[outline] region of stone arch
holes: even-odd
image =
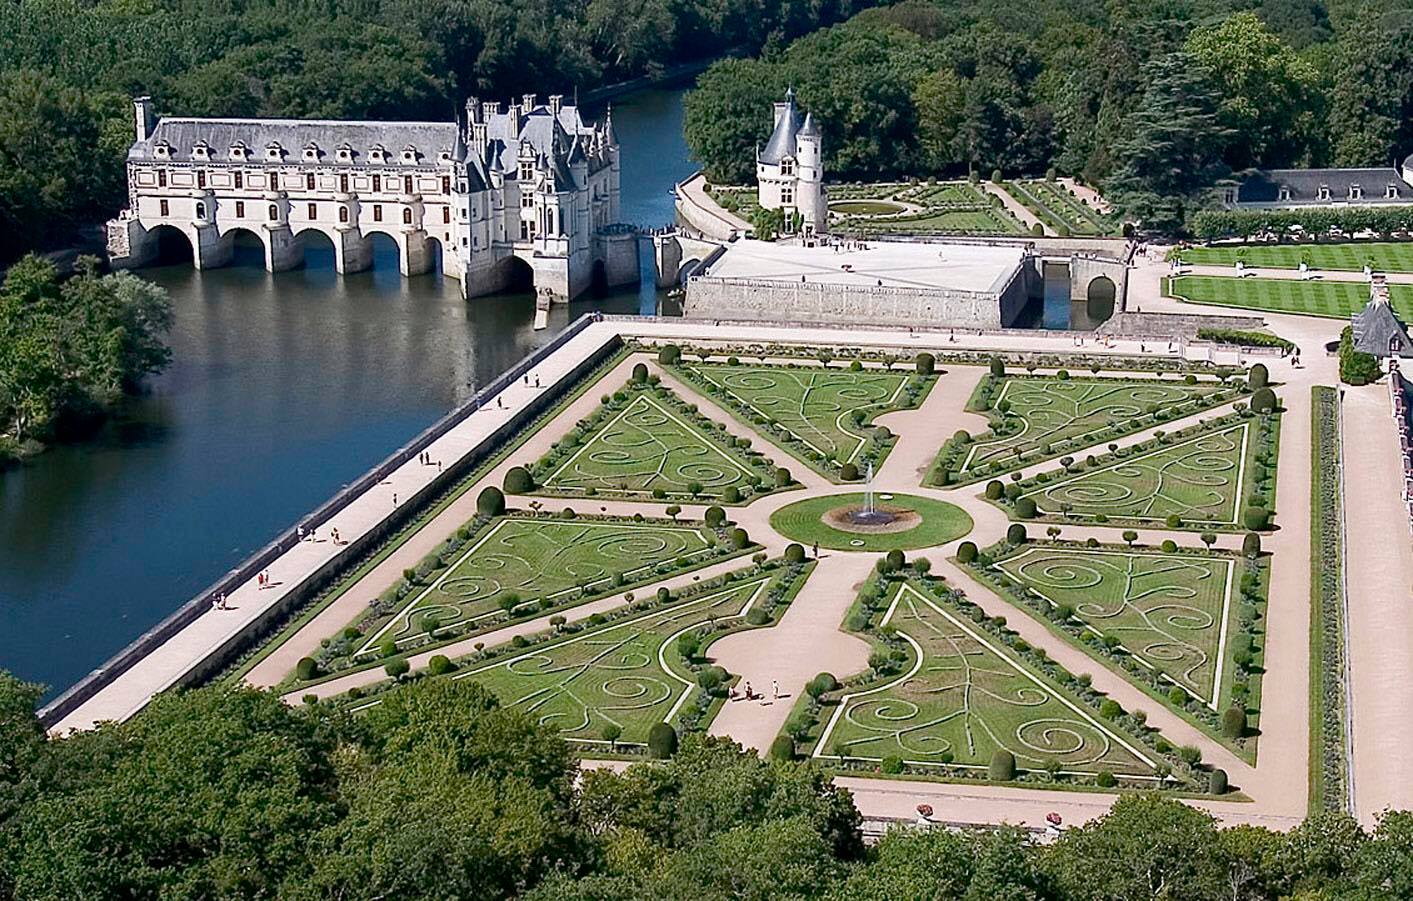
[[[590,281],[590,290],[594,297],[602,297],[608,293],[608,283],[606,263],[600,259],[594,261],[591,268]]]
[[[231,226],[221,232],[217,253],[220,266],[231,262],[238,265],[259,266],[270,270],[270,249],[266,238],[256,230],[242,226]]]
[[[1114,314],[1117,291],[1114,281],[1105,275],[1098,275],[1089,282],[1086,288],[1086,311],[1090,320],[1097,323],[1108,320]]]
[[[152,265],[165,265],[196,262],[196,244],[186,232],[174,225],[162,224],[153,227],[147,234],[153,250]]]
[[[535,273],[531,263],[517,256],[510,256],[501,262],[501,289],[507,292],[526,293],[533,291],[535,283]]]
[[[679,267],[677,281],[679,285],[685,286],[692,275],[696,274],[702,265],[702,260],[694,257],[681,262]]]
[[[444,274],[444,257],[445,251],[441,240],[433,236],[427,236],[425,243],[425,273],[440,275]]]
[[[404,242],[393,232],[380,229],[364,230],[364,239],[369,243],[370,257],[370,268],[375,271],[393,268],[402,269],[404,253]]]
[[[316,270],[333,270],[338,268],[337,239],[324,230],[317,227],[307,227],[294,235],[296,250],[305,268]]]

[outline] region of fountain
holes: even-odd
[[[894,513],[876,508],[874,498],[874,493],[872,485],[874,473],[872,461],[868,461],[865,482],[865,500],[862,508],[851,510],[847,515],[847,519],[851,524],[863,526],[884,526],[893,523],[897,517]]]

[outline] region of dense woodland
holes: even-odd
[[[1219,830],[1208,815],[1156,794],[1125,797],[1106,817],[1047,846],[1033,845],[1019,831],[899,831],[866,849],[850,796],[811,764],[761,759],[726,741],[689,739],[670,760],[635,765],[622,774],[592,771],[576,786],[576,761],[552,729],[500,706],[485,690],[467,681],[419,681],[385,696],[381,705],[354,719],[325,703],[291,710],[271,693],[215,687],[161,697],[130,722],[61,740],[46,740],[31,711],[39,690],[0,673],[0,899],[357,899],[489,899],[520,896],[543,901],[686,899],[933,899],[937,901],[1100,901],[1407,898],[1413,895],[1413,815],[1389,813],[1371,835],[1344,815],[1320,814],[1287,835],[1249,826]]]
[[[1413,16],[1403,0],[1112,0],[908,0],[862,12],[846,23],[806,36],[782,48],[770,44],[758,59],[722,61],[705,74],[688,104],[688,142],[713,179],[729,184],[752,181],[753,150],[770,133],[769,104],[791,85],[824,126],[827,178],[944,177],[1060,171],[1102,186],[1126,213],[1152,228],[1177,229],[1217,182],[1252,167],[1387,165],[1413,151]]]
[[[778,44],[847,17],[868,0],[0,0],[0,265],[25,251],[67,242],[76,227],[107,218],[124,204],[123,156],[132,138],[130,97],[150,92],[163,114],[450,120],[468,94],[504,100],[528,92],[569,94],[658,72],[681,62],[717,57],[733,49],[752,54],[769,41]]]

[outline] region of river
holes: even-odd
[[[294,272],[269,275],[248,257],[229,268],[199,273],[183,265],[140,272],[169,290],[174,308],[173,365],[120,411],[93,442],[55,448],[24,466],[0,473],[0,668],[51,686],[51,695],[81,677],[467,396],[473,382],[484,384],[585,311],[654,312],[658,298],[652,287],[552,309],[549,330],[532,331],[533,297],[527,293],[461,301],[456,282],[435,276],[401,279],[394,258],[384,257],[371,272],[339,278],[326,257]],[[622,219],[646,226],[664,226],[674,217],[670,187],[693,171],[682,135],[682,90],[649,89],[615,100],[612,119],[622,147]]]

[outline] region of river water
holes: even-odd
[[[184,265],[141,271],[171,293],[175,323],[170,339],[175,361],[140,397],[127,404],[92,443],[53,449],[25,466],[0,473],[0,668],[51,686],[51,694],[78,679],[467,396],[473,383],[487,383],[584,311],[654,312],[659,298],[651,288],[553,308],[549,330],[532,331],[534,304],[531,294],[460,300],[457,283],[434,275],[402,280],[394,256],[380,256],[373,271],[339,278],[330,259],[312,256],[308,268],[270,276],[248,257],[229,268],[199,273]],[[613,102],[614,125],[622,146],[623,221],[656,227],[672,221],[671,186],[694,171],[682,136],[682,90],[644,90]]]

